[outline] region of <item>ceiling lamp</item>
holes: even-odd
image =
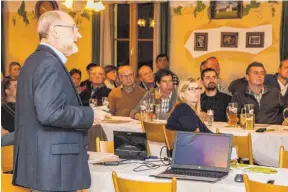
[[[99,1],[95,3],[95,11],[99,12],[100,11],[105,10],[105,7],[101,1]]]
[[[95,3],[94,0],[87,0],[86,6],[85,6],[84,10],[93,10],[97,12],[101,11],[105,9],[105,7],[101,1],[99,1]],[[73,9],[73,0],[64,0],[66,1],[62,4],[64,5],[69,9]]]
[[[86,9],[90,10],[95,9],[95,5],[94,0],[87,0],[87,2],[85,8]]]
[[[64,4],[68,9],[72,9],[73,7],[73,0],[66,0],[64,3]]]

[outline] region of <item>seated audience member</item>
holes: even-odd
[[[153,73],[151,67],[147,65],[145,65],[141,66],[138,70],[138,74],[140,82],[139,86],[143,88],[147,91],[151,89],[156,88],[157,86],[155,82]]]
[[[198,115],[200,112],[200,97],[202,89],[197,81],[191,78],[188,79],[184,81],[181,81],[178,90],[178,99],[180,103],[176,105],[169,118],[168,119],[166,126],[167,129],[178,131],[190,131],[195,132],[198,128],[200,132],[205,132],[212,133],[200,119]]]
[[[237,80],[232,81],[228,88],[228,89],[231,93],[233,95],[237,92],[244,92],[248,84],[246,77],[242,77],[244,78],[235,79]]]
[[[288,57],[282,61],[279,66],[278,73],[273,74],[275,75],[268,74],[265,76],[265,80],[264,84],[269,86],[274,87],[280,91],[283,96],[284,96],[287,101],[288,99]]]
[[[80,83],[81,88],[82,87],[86,87],[87,85],[87,88],[90,84],[89,78],[90,76],[90,70],[95,67],[99,66],[100,65],[93,63],[91,63],[86,66],[86,71],[88,75],[88,79],[85,80]]]
[[[156,58],[156,64],[157,70],[162,69],[168,69],[169,71],[169,59],[167,55],[165,54],[159,54]],[[173,86],[176,88],[179,84],[179,79],[176,74],[171,71],[173,75],[172,80],[173,78]]]
[[[81,77],[82,74],[80,70],[78,69],[72,68],[74,69],[71,69],[69,73],[70,73],[71,78],[78,93],[81,93],[83,91],[83,87],[80,87]]]
[[[102,97],[108,97],[109,93],[110,93],[111,89],[109,89],[105,86],[104,81],[105,77],[105,73],[103,68],[99,66],[91,68],[90,71],[90,76],[89,81],[91,82],[90,85],[91,86],[86,86],[86,90],[85,88],[80,94],[80,97],[84,106],[89,106],[89,100],[92,99],[97,99],[97,105],[100,106],[102,105]]]
[[[21,65],[17,62],[11,62],[9,65],[9,76],[6,77],[6,79],[17,79],[20,73],[21,67]]]
[[[213,69],[217,72],[218,78],[218,82],[217,87],[220,92],[225,93],[230,95],[230,92],[229,92],[227,87],[223,80],[220,77],[220,65],[218,59],[215,57],[210,57],[205,61],[205,65],[204,63],[203,67],[201,63],[200,69],[202,68],[203,70],[208,68],[212,68]],[[202,71],[201,72],[202,74]]]
[[[121,84],[122,85],[118,87],[113,89],[112,90],[109,95],[108,99],[109,103],[109,108],[112,115],[129,117],[130,115],[131,110],[133,110],[139,102],[144,95],[146,91],[139,86],[135,84],[135,77],[132,69],[130,66],[126,65],[127,66],[121,66],[118,71]]]
[[[231,100],[231,96],[227,94],[218,91],[217,86],[218,80],[218,76],[215,70],[210,68],[206,68],[208,69],[203,70],[201,75],[201,79],[205,88],[205,92],[201,95],[201,110],[207,113],[207,110],[212,109],[214,112],[214,120],[217,121],[227,122],[226,109],[228,105],[228,104]]]
[[[160,69],[155,75],[155,78],[157,85],[158,88],[156,88],[146,92],[144,96],[135,108],[135,109],[131,111],[130,116],[131,118],[140,119],[141,105],[143,101],[148,101],[154,98],[155,98],[155,92],[156,92],[160,93],[161,103],[161,109],[159,115],[159,119],[166,120],[167,114],[168,113],[173,109],[175,104],[177,100],[177,93],[174,87],[173,88],[172,76],[172,72],[168,70],[164,69]]]
[[[283,115],[282,113],[285,106],[285,102],[284,98],[279,91],[275,88],[269,87],[264,85],[264,80],[266,72],[264,67],[262,63],[254,62],[247,67],[246,72],[246,77],[248,81],[248,84],[244,92],[236,92],[233,96],[231,102],[235,102],[239,104],[241,110],[245,104],[254,104],[255,121],[256,123],[265,124],[281,124],[283,121]]]
[[[117,79],[118,81],[117,67],[116,67],[112,65],[106,65],[104,68],[105,73],[106,77],[105,82],[104,80],[104,85],[105,83],[106,87],[110,89],[115,88],[119,85],[118,84]]]
[[[10,80],[5,81],[4,85],[4,89],[5,99],[1,106],[1,124],[2,128],[10,132],[12,132],[14,131],[14,127],[15,109],[16,98],[17,86],[17,80],[13,79],[8,79]]]

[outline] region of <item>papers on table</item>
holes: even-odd
[[[88,162],[89,164],[102,163],[109,161],[119,161],[119,157],[111,153],[97,152],[88,151],[89,158]]]

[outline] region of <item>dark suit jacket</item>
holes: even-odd
[[[281,124],[283,121],[283,110],[288,103],[277,89],[272,87],[266,86],[264,86],[264,92],[261,99],[260,104],[258,102],[255,98],[255,97],[249,94],[248,86],[247,86],[244,92],[236,92],[233,96],[231,102],[234,102],[239,104],[239,109],[238,114],[240,114],[240,110],[242,109],[245,104],[253,104],[254,106],[255,120],[256,123],[263,124]]]
[[[212,133],[200,119],[198,116],[190,106],[184,103],[182,103],[177,106],[176,106],[174,110],[171,114],[167,122],[166,127],[168,129],[174,130],[177,131],[196,131],[198,127],[200,131],[201,132],[205,132]]]
[[[80,97],[84,106],[89,106],[89,99],[97,99],[97,105],[100,106],[102,105],[102,97],[108,97],[108,96],[111,91],[111,89],[108,89],[104,84],[104,86],[96,90],[92,96],[91,95],[91,90],[92,92],[91,86],[85,87],[87,88],[80,93]]]
[[[275,75],[269,74],[268,73],[265,77],[265,85],[272,87],[274,87],[280,91],[280,86],[277,79],[278,75],[278,73],[273,74]],[[287,99],[288,100],[288,88],[284,96],[286,100]]]
[[[36,51],[29,56],[25,62],[18,79],[17,97],[15,123],[14,171],[13,178],[13,184],[42,191],[70,191],[89,188],[91,184],[90,174],[88,164],[88,157],[86,149],[88,144],[87,133],[93,122],[93,110],[88,107],[83,107],[80,97],[79,97],[68,72],[58,56],[52,49],[44,45],[39,45]]]

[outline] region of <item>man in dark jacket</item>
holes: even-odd
[[[285,98],[287,101],[288,99],[288,57],[281,62],[279,66],[278,73],[273,74],[275,75],[269,74],[268,73],[265,77],[265,85],[267,85],[275,88],[278,89]]]
[[[97,106],[101,106],[103,104],[102,102],[102,98],[104,97],[108,97],[109,93],[110,93],[111,89],[108,89],[104,83],[105,75],[104,69],[101,67],[98,66],[93,68],[90,71],[90,80],[91,84],[84,90],[80,93],[80,95],[82,102],[84,106],[89,106],[89,100],[92,99],[96,99],[97,101]]]
[[[283,121],[283,115],[282,113],[284,108],[287,103],[284,98],[281,94],[277,89],[266,86],[264,86],[264,79],[266,72],[264,67],[262,63],[254,62],[247,67],[246,73],[246,77],[248,81],[248,85],[244,92],[236,92],[232,98],[232,102],[239,103],[240,109],[246,104],[254,104],[254,111],[256,118],[256,123],[267,124],[281,124]]]

